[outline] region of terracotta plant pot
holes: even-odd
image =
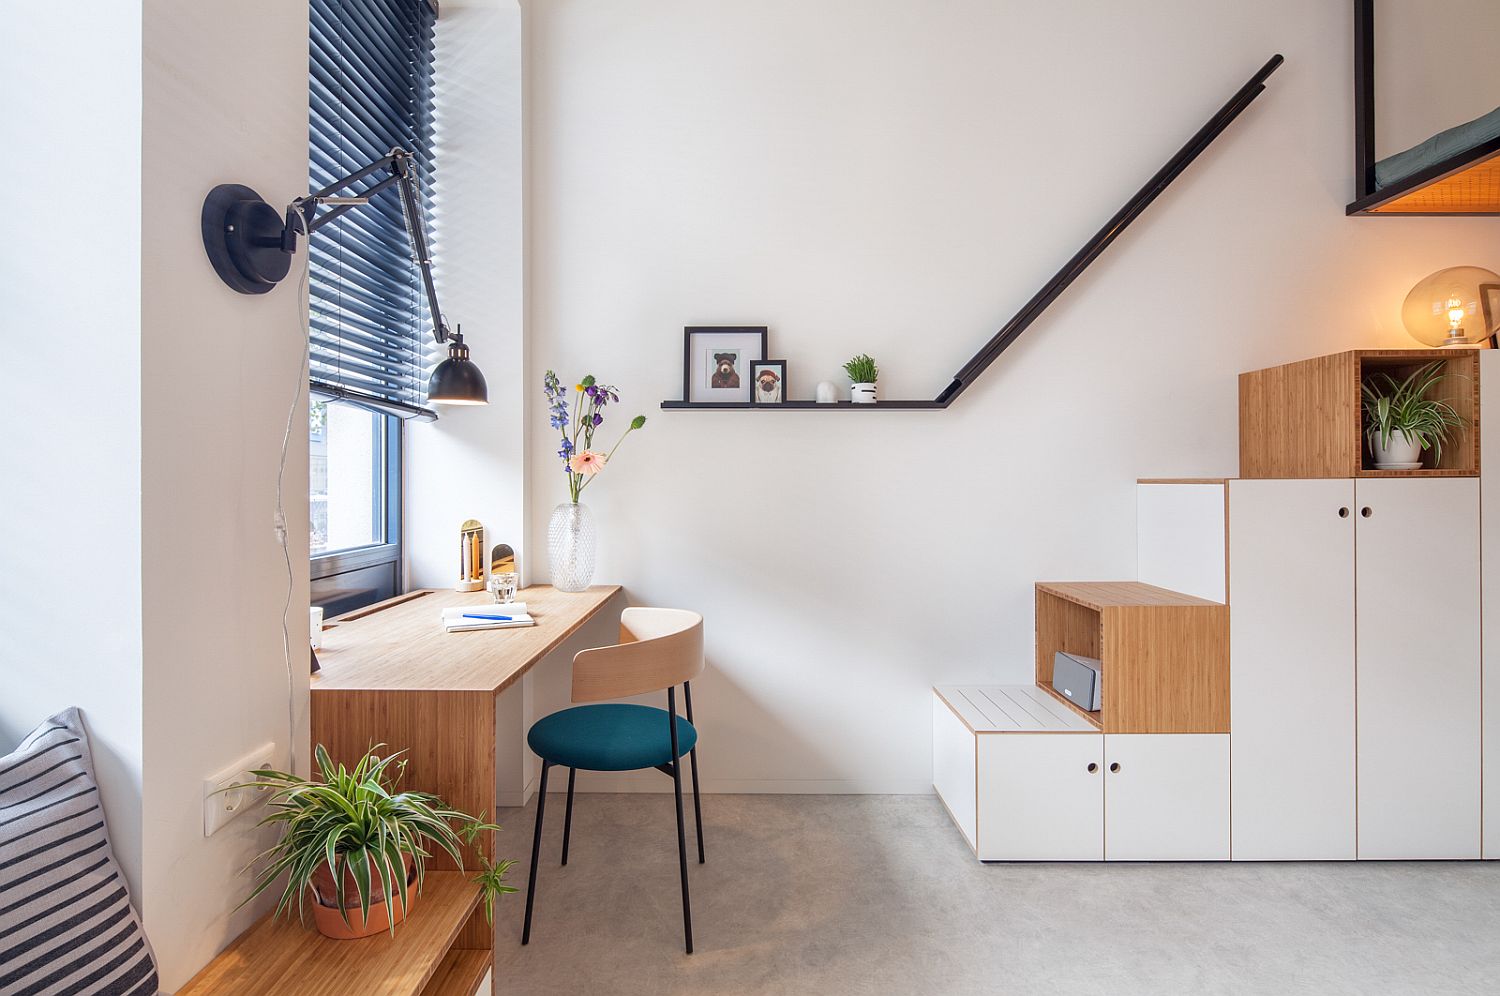
[[[383,895],[383,875],[377,866],[371,865],[370,887],[371,901],[368,918],[361,913],[357,887],[351,871],[345,870],[345,901],[350,904],[347,908],[348,923],[339,909],[333,872],[325,862],[314,874],[311,888],[315,899],[313,909],[315,925],[321,934],[333,939],[358,939],[388,931],[392,924],[392,915],[397,925],[403,921],[417,899],[414,859],[408,854],[404,856],[408,890],[405,904],[398,890],[393,896],[393,910],[388,910]]]

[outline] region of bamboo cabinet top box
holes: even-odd
[[[1041,582],[1036,584],[1036,685],[1103,733],[1229,733],[1229,686],[1228,605],[1135,581],[1111,582]],[[1086,712],[1052,688],[1054,654],[1059,650],[1100,660],[1104,708],[1097,712]]]
[[[1479,474],[1479,350],[1451,349],[1355,350],[1240,374],[1239,382],[1240,477],[1248,479],[1412,477],[1465,477]],[[1469,427],[1444,447],[1441,463],[1435,462],[1431,451],[1424,453],[1424,467],[1414,470],[1374,470],[1364,438],[1360,387],[1367,373],[1381,369],[1399,378],[1434,359],[1444,361],[1446,376],[1433,395],[1450,403]]]

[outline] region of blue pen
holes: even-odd
[[[500,621],[514,621],[514,617],[504,615],[492,614],[470,613],[465,613],[462,618],[471,619],[491,620]]]

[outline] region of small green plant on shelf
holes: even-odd
[[[1385,469],[1420,461],[1422,451],[1432,450],[1436,461],[1441,461],[1443,444],[1450,441],[1467,427],[1467,422],[1448,402],[1428,397],[1429,393],[1446,379],[1445,360],[1435,360],[1414,370],[1401,379],[1386,371],[1376,371],[1366,376],[1361,385],[1365,433],[1378,468]]]
[[[414,899],[408,887],[420,895],[431,846],[448,854],[460,870],[464,868],[463,851],[481,841],[481,835],[501,828],[451,808],[429,793],[396,790],[406,767],[400,751],[381,758],[382,744],[370,749],[351,769],[333,762],[321,744],[315,750],[317,781],[273,769],[252,771],[257,780],[237,787],[270,790],[269,811],[258,824],[279,826],[281,839],[255,860],[265,862],[246,904],[286,876],[275,915],[289,914],[295,903],[300,920],[308,897],[324,908],[335,906],[347,932],[332,936],[360,936],[369,932],[371,906],[384,903],[384,923],[392,933]],[[493,923],[494,901],[501,895],[517,891],[503,881],[514,860],[491,861],[481,855],[479,872],[470,879],[480,890],[487,918]],[[359,924],[351,924],[350,912],[359,910]],[[325,918],[319,918],[319,928],[327,932]]]
[[[858,384],[873,384],[877,382],[879,370],[877,365],[873,358],[866,354],[860,354],[845,363],[843,367],[851,382]]]

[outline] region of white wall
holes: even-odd
[[[1403,151],[1443,130],[1490,112],[1500,105],[1500,61],[1494,58],[1494,25],[1497,14],[1493,0],[1375,0],[1376,48],[1376,120],[1377,158]]]
[[[461,522],[474,517],[487,527],[487,550],[501,541],[515,547],[522,570],[531,566],[526,545],[524,346],[523,342],[520,10],[515,0],[447,0],[437,25],[436,98],[438,106],[436,208],[432,232],[435,278],[449,326],[461,325],[473,359],[486,377],[490,400],[488,407],[442,407],[439,422],[408,424],[405,523],[410,585],[417,587],[452,585],[457,576],[458,533]]]
[[[1462,262],[1500,268],[1495,219],[1351,219],[1351,5],[1183,0],[1124,3],[865,0],[573,1],[531,4],[528,86],[530,202],[528,406],[538,413],[540,372],[591,373],[621,386],[621,414],[651,416],[588,495],[603,532],[598,578],[627,584],[634,603],[690,606],[706,615],[710,670],[696,690],[707,789],[927,791],[931,779],[927,687],[936,682],[1031,681],[1033,580],[1134,577],[1134,478],[1236,472],[1236,376],[1240,371],[1359,345],[1415,346],[1398,323],[1401,298],[1425,273]],[[1270,54],[1287,55],[1265,94],[951,410],[932,413],[686,413],[655,410],[679,392],[683,325],[769,323],[772,355],[788,359],[792,397],[805,397],[855,351],[878,358],[886,398],[928,398]],[[544,419],[530,433],[531,546],[544,551],[546,511],[565,495]]]
[[[11,167],[21,175],[0,186],[0,211],[7,235],[0,241],[0,309],[9,416],[0,438],[0,564],[0,755],[46,717],[73,704],[83,708],[115,850],[134,897],[141,895],[142,658],[140,604],[140,240],[141,3],[118,0],[90,0],[66,5],[27,4],[23,18],[7,18],[8,53],[0,63],[0,120],[5,121]],[[65,52],[69,71],[57,71]]]
[[[307,8],[300,2],[257,6],[253,17],[231,0],[149,0],[145,9],[144,42],[142,344],[142,438],[145,688],[145,924],[160,961],[164,988],[174,989],[266,909],[269,898],[233,913],[251,883],[241,868],[276,837],[243,817],[207,840],[202,836],[202,780],[268,741],[279,744],[278,764],[287,764],[291,735],[287,685],[295,715],[298,769],[307,769],[307,661],[308,423],[304,390],[292,415],[284,487],[292,570],[289,677],[284,659],[281,619],[288,596],[287,568],[274,531],[277,474],[293,393],[305,385],[303,316],[295,276],[264,296],[243,296],[221,283],[204,255],[199,227],[202,198],[217,182],[244,182],[279,207],[307,190]]]

